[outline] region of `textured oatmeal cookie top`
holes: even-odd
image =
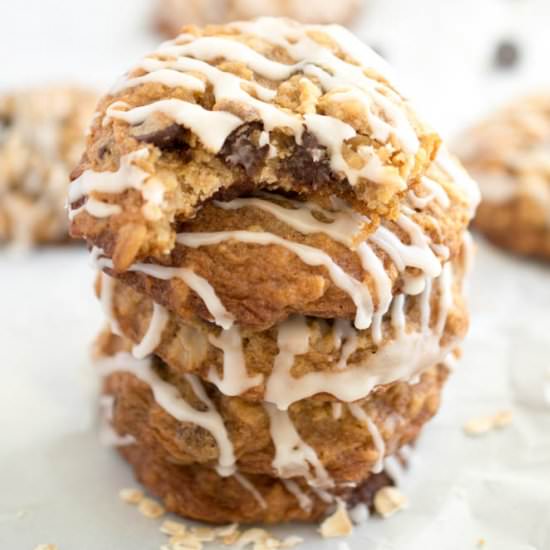
[[[394,88],[390,72],[384,61],[347,31],[337,26],[304,26],[285,19],[264,18],[259,20],[205,28],[187,27],[177,39],[163,44],[128,73],[100,103],[84,157],[74,173],[70,196],[73,235],[85,237],[91,242],[110,241],[112,248],[125,251],[115,255],[117,269],[125,269],[136,259],[167,254],[174,247],[176,223],[192,218],[208,199],[238,196],[259,189],[275,190],[315,201],[332,194],[347,199],[355,209],[376,219],[396,217],[405,191],[425,172],[440,146],[438,136],[417,117],[407,100]]]

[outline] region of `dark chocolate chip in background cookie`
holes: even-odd
[[[502,39],[496,46],[493,61],[493,65],[498,69],[510,69],[518,65],[520,58],[520,50],[518,45],[513,40],[507,39]]]

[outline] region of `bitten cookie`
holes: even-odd
[[[65,87],[45,87],[11,92],[0,95],[0,243],[10,242],[23,246],[42,243],[65,241],[68,237],[65,205],[70,171],[82,154],[85,140],[84,133],[90,121],[97,99],[94,93],[87,90]]]
[[[494,243],[520,254],[550,260],[550,93],[520,99],[498,111],[489,118],[464,134],[456,144],[456,149],[465,164],[480,183],[483,199],[475,219],[475,226]]]

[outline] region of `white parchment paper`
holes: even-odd
[[[389,520],[372,519],[347,541],[351,550],[475,550],[482,538],[489,550],[550,550],[550,409],[544,398],[550,359],[550,267],[515,259],[482,243],[472,282],[472,327],[463,358],[447,387],[442,410],[422,436],[402,488],[410,499],[410,508]],[[102,316],[91,291],[93,276],[84,249],[50,250],[19,258],[0,253],[0,550],[33,550],[38,543],[57,543],[59,550],[156,550],[164,540],[155,521],[147,520],[118,500],[117,489],[134,484],[130,471],[115,453],[98,445],[94,425],[96,383],[88,359],[88,346],[100,326]],[[550,3],[546,0],[515,2],[467,0],[368,0],[363,17],[354,21],[358,36],[381,48],[409,86],[410,94],[430,121],[449,135],[506,99],[550,83],[548,67]],[[65,80],[87,83],[104,90],[160,40],[150,32],[147,20],[154,3],[150,0],[22,0],[0,2],[1,88]],[[466,420],[502,409],[512,409],[515,419],[510,427],[475,440],[465,436],[461,427]],[[496,41],[511,37],[518,41],[522,57],[518,69],[498,74],[489,68]],[[337,540],[323,541],[311,526],[278,529],[279,534],[301,534],[307,541],[305,550],[341,550]]]
[[[410,499],[410,507],[387,521],[376,518],[357,528],[347,542],[351,550],[475,549],[485,539],[485,548],[503,550],[550,550],[550,406],[546,400],[550,384],[550,267],[516,259],[481,242],[471,284],[472,328],[462,358],[445,391],[444,405],[435,420],[428,425],[413,455],[412,466],[403,479],[402,489]],[[0,253],[0,362],[3,376],[0,386],[0,549],[31,550],[39,543],[56,543],[60,550],[142,550],[159,548],[164,539],[158,531],[159,522],[144,518],[117,498],[119,488],[135,485],[128,467],[119,459],[113,450],[98,445],[95,424],[96,383],[88,357],[89,344],[100,325],[102,316],[91,290],[93,275],[83,249],[48,250],[24,258]],[[513,411],[513,424],[507,428],[476,438],[466,436],[461,427],[470,418],[493,413],[504,408]],[[298,534],[306,539],[304,550],[339,549],[338,540],[322,540],[313,527],[289,526],[273,530],[278,535]]]

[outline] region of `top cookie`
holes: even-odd
[[[83,159],[74,173],[69,198],[71,208],[73,234],[111,251],[116,270],[123,271],[140,258],[163,258],[174,248],[177,224],[193,218],[207,201],[247,194],[262,189],[281,192],[322,204],[327,197],[335,195],[346,200],[357,211],[370,217],[373,232],[381,220],[397,218],[400,200],[427,170],[435,156],[440,142],[438,135],[417,117],[407,100],[395,88],[387,64],[351,34],[338,26],[300,25],[288,20],[265,18],[255,21],[203,28],[187,27],[176,40],[163,44],[128,73],[99,104]]]

